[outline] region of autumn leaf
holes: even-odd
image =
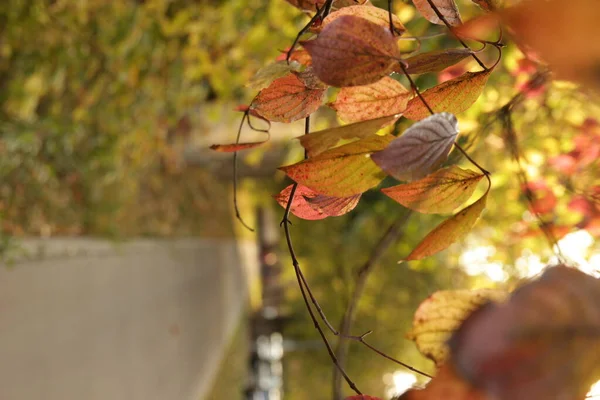
[[[459,62],[474,53],[469,49],[445,49],[421,53],[403,60],[407,65],[407,72],[410,74],[418,74],[438,72]],[[396,72],[404,72],[400,69],[396,69]]]
[[[352,196],[363,192],[377,185],[385,176],[369,156],[373,152],[378,151],[386,147],[395,137],[389,135],[381,136],[373,135],[364,139],[328,150],[316,156],[293,165],[279,168],[286,173],[291,179],[312,189],[319,193],[331,196],[344,197]]]
[[[310,198],[305,198],[310,207],[329,216],[341,216],[353,210],[357,205],[362,195],[363,194],[358,194],[346,197],[333,197],[319,194]]]
[[[398,400],[493,400],[483,392],[474,387],[457,374],[454,368],[451,364],[447,364],[439,368],[436,375],[427,385],[424,389],[410,389],[398,398]]]
[[[470,170],[465,170],[456,166],[452,166],[437,171],[420,180],[409,183],[382,189],[382,192],[404,206],[413,210],[423,213],[449,213],[468,200],[473,193],[478,183],[484,175]]]
[[[437,9],[450,26],[457,26],[461,24],[461,20],[459,12],[454,0],[431,0]],[[413,0],[414,5],[421,15],[431,22],[435,24],[445,25],[443,21],[438,16],[427,0]]]
[[[600,26],[599,22],[600,14],[597,0],[571,0],[566,5],[564,1],[552,0],[532,0],[504,10],[500,14],[504,22],[512,30],[514,39],[519,43],[529,46],[546,62],[550,65],[557,78],[575,81],[586,87],[600,90],[600,79],[597,68],[600,64],[600,41],[590,39],[600,37]]]
[[[405,259],[405,261],[416,260],[422,259],[437,253],[445,249],[458,240],[463,237],[472,229],[486,205],[488,191],[481,198],[474,203],[443,222],[439,225],[425,237]]]
[[[350,15],[362,18],[376,24],[388,29],[389,31],[389,15],[388,11],[378,7],[370,6],[355,5],[346,7],[332,13],[324,19],[323,26],[324,26],[343,16]],[[397,35],[406,30],[400,20],[396,15],[392,14],[392,22]]]
[[[297,73],[292,72],[285,76],[275,80],[266,88],[261,91],[251,104],[251,109],[257,112],[270,121],[287,123],[304,118],[318,109],[322,102],[325,93],[325,89],[309,89],[299,77]]]
[[[372,119],[384,116],[401,113],[405,110],[411,93],[399,82],[387,76],[378,81],[368,85],[348,87],[341,88],[335,101],[329,105],[337,112],[338,116],[343,120],[347,122],[354,122]]]
[[[399,137],[392,141],[388,147],[383,150],[372,155],[371,159],[388,174],[399,180],[413,180],[423,178],[438,167],[445,161],[458,133],[457,120],[452,114],[447,113],[433,114],[424,120],[414,124]]]
[[[293,69],[293,65],[289,64],[285,61],[279,61],[270,64],[260,69],[249,81],[246,85],[248,87],[257,90],[261,90],[269,86],[274,80],[282,77],[290,73]]]
[[[308,157],[313,157],[334,146],[341,140],[356,139],[365,138],[372,135],[385,126],[398,119],[400,115],[392,115],[342,126],[331,128],[316,132],[313,132],[309,135],[304,135],[298,138],[307,152]]]
[[[555,266],[547,269],[539,279],[525,284],[512,293],[508,301],[500,304],[489,304],[472,313],[450,340],[451,356],[459,374],[472,384],[487,392],[490,398],[501,400],[561,399],[583,399],[590,386],[600,378],[600,281],[574,268],[563,266]]]
[[[454,331],[458,329],[462,322],[468,317],[470,313],[489,301],[502,301],[507,297],[507,293],[503,291],[490,289],[480,289],[476,290],[445,290],[435,292],[420,304],[414,315],[412,329],[405,335],[409,340],[413,340],[421,354],[435,362],[438,366],[448,361],[449,349],[446,342]]]
[[[317,220],[326,218],[330,216],[339,216],[347,213],[356,207],[360,199],[360,194],[348,197],[340,198],[321,195],[310,189],[302,185],[298,185],[290,208],[290,212],[301,219],[310,220]],[[293,184],[287,187],[274,197],[277,202],[284,208],[287,207]]]
[[[446,112],[457,114],[467,110],[480,96],[485,86],[491,70],[473,73],[469,72],[457,78],[447,81],[427,90],[421,94],[424,99],[435,112]],[[407,109],[403,113],[405,117],[414,120],[420,120],[426,117],[430,114],[427,108],[419,97],[415,97],[409,101]]]
[[[310,56],[306,50],[302,48],[295,48],[290,55],[289,60],[290,62],[294,61],[302,65],[307,66],[312,66],[312,60]],[[282,52],[276,59],[276,61],[286,61],[289,48]]]
[[[392,72],[394,66],[400,57],[400,53],[394,37],[388,29],[365,19],[351,15],[343,15],[326,25],[315,40],[301,42],[302,46],[311,54],[315,74],[325,83],[336,87],[364,85],[373,83]]]
[[[226,152],[224,153],[233,152],[254,148],[255,148],[267,142],[265,141],[261,141],[259,142],[238,143],[226,144],[215,144],[210,146],[210,149],[214,150],[218,152]]]

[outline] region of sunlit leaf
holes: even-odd
[[[557,0],[534,0],[521,3],[515,7],[506,9],[501,12],[501,16],[514,33],[513,37],[520,43],[530,46],[542,59],[548,63],[558,78],[571,80],[600,91],[600,77],[598,71],[600,63],[600,41],[593,39],[600,36],[600,26],[599,22],[600,14],[597,0],[572,0],[567,3]]]
[[[457,26],[461,24],[461,20],[459,12],[454,0],[431,0],[437,9],[450,26]],[[444,25],[444,23],[438,16],[427,0],[413,0],[414,5],[421,15],[434,24]]]
[[[491,398],[502,400],[559,399],[583,399],[592,384],[600,378],[600,281],[574,268],[558,266],[547,269],[539,279],[526,284],[514,291],[507,302],[499,304],[487,304],[472,314],[450,340],[451,357],[459,373],[474,385],[487,392]]]
[[[339,216],[347,213],[356,207],[360,199],[361,195],[359,194],[348,197],[332,197],[319,194],[312,190],[302,185],[298,185],[290,209],[291,213],[300,218],[307,220],[317,220],[326,218],[330,216]],[[293,185],[289,185],[273,198],[285,209],[287,206]]]
[[[313,132],[309,135],[303,135],[298,138],[303,146],[306,150],[309,157],[313,157],[334,146],[341,140],[356,139],[364,138],[370,136],[386,125],[398,119],[399,115],[393,115],[355,123],[338,127],[331,128],[316,132]]]
[[[407,72],[410,74],[418,74],[438,72],[459,62],[474,53],[469,49],[445,49],[443,50],[437,50],[418,54],[414,56],[404,59],[404,61],[407,65]],[[402,72],[401,70],[397,70],[397,72]]]
[[[218,152],[234,152],[254,148],[266,143],[266,141],[262,141],[258,142],[239,143],[223,144],[215,144],[210,146],[210,149],[214,150]]]
[[[399,82],[387,76],[378,81],[368,85],[349,87],[345,87],[340,90],[335,101],[329,105],[337,111],[338,116],[343,120],[349,122],[353,122],[366,120],[394,114],[399,114],[405,110],[411,93]]]
[[[392,141],[388,147],[383,150],[372,155],[372,160],[383,169],[386,173],[399,180],[413,180],[423,178],[437,168],[445,161],[458,133],[457,120],[452,114],[447,113],[433,114],[424,120],[414,124],[399,137]]]
[[[311,56],[315,73],[325,83],[334,86],[353,86],[371,84],[389,74],[400,57],[400,53],[395,38],[388,29],[362,18],[351,15],[344,15],[327,24],[315,40],[307,41],[301,43]]]
[[[470,198],[474,191],[478,183],[484,175],[470,170],[465,170],[456,166],[452,166],[437,171],[420,180],[409,183],[382,189],[382,192],[401,204],[406,207],[422,213],[447,213],[451,212]]]
[[[284,61],[279,61],[270,64],[260,69],[249,81],[246,86],[253,89],[257,90],[261,90],[269,86],[274,80],[282,77],[288,74],[293,70],[292,65]]]
[[[251,108],[270,121],[279,122],[290,122],[304,118],[318,109],[322,102],[325,93],[325,89],[309,89],[296,73],[292,72],[285,76],[277,79],[272,82],[269,87],[262,90],[252,103]]]
[[[412,329],[407,333],[406,337],[414,342],[421,353],[433,361],[439,366],[447,361],[449,353],[449,349],[446,343],[450,336],[473,311],[489,301],[503,301],[508,294],[504,291],[489,289],[479,289],[477,290],[451,290],[437,291],[420,304],[414,315]]]
[[[378,7],[370,6],[355,5],[346,7],[332,13],[324,19],[323,26],[324,26],[341,17],[347,15],[353,15],[367,20],[383,27],[389,29],[389,15],[388,11]],[[392,20],[394,28],[397,34],[404,32],[405,28],[398,17],[392,13]]]
[[[358,194],[346,197],[335,197],[319,194],[319,195],[306,199],[306,200],[310,207],[329,216],[341,216],[353,210],[357,205],[362,195],[363,194]]]
[[[457,78],[442,83],[423,92],[422,95],[431,108],[436,112],[449,112],[455,114],[461,113],[469,108],[480,96],[485,86],[491,70],[473,73],[469,72]],[[414,120],[420,120],[430,115],[428,110],[419,97],[414,97],[408,104],[407,108],[403,113],[405,117]]]
[[[487,196],[487,191],[481,198],[474,203],[443,222],[425,237],[405,259],[406,261],[421,259],[432,255],[444,250],[454,243],[468,234],[477,221],[486,204]]]
[[[388,135],[382,136],[373,135],[367,138],[328,150],[316,156],[296,164],[280,168],[293,180],[325,195],[341,197],[346,197],[361,193],[377,185],[385,176],[379,168],[370,158],[370,154],[386,147],[395,137]]]

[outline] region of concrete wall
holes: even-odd
[[[246,300],[245,270],[255,271],[256,249],[253,243],[237,244],[232,241],[188,240],[166,241],[143,240],[119,245],[97,240],[53,239],[49,241],[33,240],[24,243],[31,257],[21,259],[12,267],[0,266],[0,400],[200,400],[209,388],[225,346],[236,325]]]

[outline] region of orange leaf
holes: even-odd
[[[436,169],[445,161],[458,133],[457,120],[452,114],[440,112],[414,124],[399,137],[394,139],[386,149],[372,155],[372,160],[387,173],[398,180],[411,180],[423,178]]]
[[[514,291],[507,302],[499,304],[489,304],[472,313],[450,340],[451,357],[459,373],[475,386],[485,390],[492,398],[501,400],[562,399],[583,399],[590,386],[600,378],[600,281],[574,268],[562,266],[547,269],[539,279],[526,284]]]
[[[351,15],[343,15],[325,26],[322,31],[315,40],[307,41],[301,43],[311,56],[315,73],[321,80],[327,84],[338,87],[364,85],[373,83],[392,72],[394,66],[400,57],[400,53],[395,38],[388,29],[362,18]]]
[[[457,78],[445,82],[427,90],[421,94],[426,101],[435,112],[449,112],[455,114],[461,113],[466,110],[478,99],[484,88],[491,70],[473,73],[469,72]],[[408,104],[407,108],[403,113],[405,117],[414,120],[419,120],[431,115],[419,97],[414,97]]]
[[[338,127],[331,128],[305,135],[299,137],[300,142],[307,152],[308,157],[313,157],[334,146],[341,140],[365,138],[372,135],[384,126],[398,119],[399,115],[394,115],[355,123]]]
[[[355,208],[359,201],[361,196],[360,194],[348,197],[339,198],[321,195],[302,185],[298,185],[294,197],[290,210],[291,213],[300,218],[307,220],[317,220],[326,218],[330,216],[340,216],[349,212]],[[286,208],[293,185],[289,185],[273,198],[284,208]]]
[[[424,238],[406,258],[405,261],[422,259],[437,253],[447,248],[452,244],[466,235],[474,226],[485,206],[488,192],[486,192],[481,198],[455,215],[446,220],[439,225]]]
[[[388,11],[374,6],[353,5],[353,6],[346,7],[332,13],[324,19],[323,26],[324,26],[341,17],[347,15],[351,15],[365,19],[383,27],[389,29],[389,15]],[[392,21],[397,34],[404,32],[406,30],[400,20],[396,15],[392,14]]]
[[[343,120],[349,122],[353,122],[362,121],[389,115],[398,114],[405,110],[411,93],[399,82],[387,76],[378,81],[369,85],[349,87],[342,88],[339,92],[335,101],[329,105],[337,112],[338,116]]]
[[[293,165],[279,168],[286,173],[291,179],[312,189],[319,193],[331,196],[342,197],[352,196],[363,192],[377,185],[385,176],[369,156],[373,152],[383,149],[395,138],[390,135],[383,136],[374,135],[339,147],[328,150],[316,156]]]
[[[341,216],[353,210],[357,205],[362,194],[358,194],[346,197],[333,197],[320,194],[311,198],[306,198],[307,202],[312,208],[329,216]]]
[[[215,144],[210,146],[210,149],[214,150],[218,152],[234,152],[254,148],[266,143],[266,141],[259,142],[238,143],[226,144]]]
[[[408,66],[406,71],[410,74],[418,74],[438,72],[459,62],[474,53],[469,49],[445,49],[422,53],[405,59],[404,61]],[[403,71],[396,69],[397,72],[401,73]]]
[[[461,24],[461,20],[459,12],[454,0],[432,0],[432,2],[440,13],[448,23],[450,26],[457,26]],[[426,19],[435,24],[445,25],[443,21],[438,16],[427,0],[412,0],[415,7]]]
[[[266,88],[261,91],[252,103],[251,108],[270,121],[288,123],[306,117],[318,109],[322,102],[325,93],[325,89],[311,89],[300,79],[297,73],[292,72],[285,76],[275,80]]]
[[[417,181],[388,188],[382,189],[382,192],[401,204],[406,207],[422,213],[447,213],[451,212],[470,198],[475,189],[477,184],[484,175],[469,170],[465,170],[456,166],[452,166],[437,171]]]
[[[595,39],[600,36],[600,9],[597,0],[572,0],[567,3],[557,0],[531,0],[500,12],[503,19],[514,32],[514,38],[534,50],[542,59],[548,63],[558,78],[576,81],[582,85],[600,90],[600,79],[598,73],[598,66],[600,62],[600,41]]]

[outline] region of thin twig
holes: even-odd
[[[313,24],[320,19],[324,19],[331,11],[333,0],[327,0],[321,9],[317,7],[315,15],[311,18],[307,24],[299,31],[292,45],[288,51],[286,57],[286,61],[289,65],[289,60],[293,51],[301,37],[304,33],[308,31]]]
[[[300,290],[311,319],[315,328],[319,333],[332,361],[337,367],[339,372],[344,378],[352,390],[361,396],[362,392],[357,387],[340,365],[317,319],[314,314],[307,297],[305,289],[305,284],[302,275],[301,269],[294,250],[289,227],[290,226],[289,217],[289,213],[298,184],[294,182],[283,217],[281,224],[282,223],[284,229],[286,241]],[[305,124],[305,134],[309,134],[310,117],[307,117]]]
[[[238,153],[236,150],[233,155],[233,198],[234,206],[236,217],[244,227],[253,232],[255,230],[249,226],[242,218],[239,209],[237,200],[238,172]],[[238,131],[236,140],[236,144],[240,143],[241,134],[244,123],[247,118],[249,119],[249,110],[246,110],[243,115]]]
[[[452,34],[461,44],[465,49],[471,49],[454,31],[453,27],[448,23],[446,19],[443,15],[438,9],[433,0],[427,0],[428,3],[433,10],[437,16],[446,26]],[[487,71],[488,69],[482,61],[478,58],[476,54],[472,53],[471,55],[482,68]]]

